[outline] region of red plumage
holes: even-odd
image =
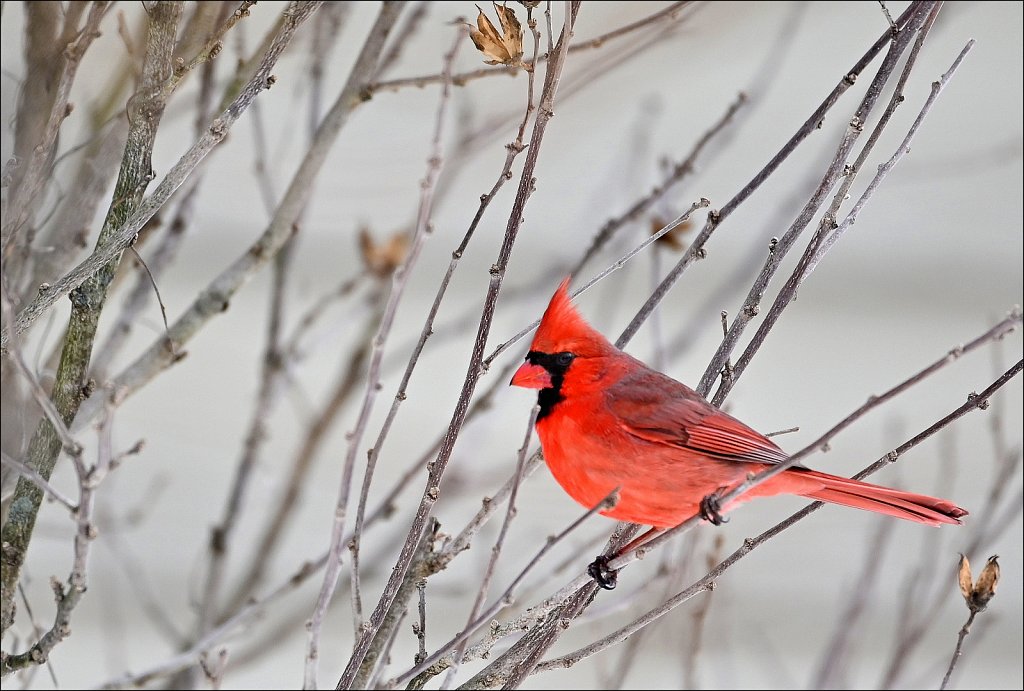
[[[577,502],[591,509],[618,486],[619,503],[602,513],[615,519],[662,528],[672,527],[698,512],[705,496],[733,487],[752,474],[784,461],[788,455],[766,437],[708,403],[692,389],[619,350],[584,320],[570,302],[567,278],[554,294],[534,338],[527,360],[514,375],[511,384],[540,390],[541,411],[536,426],[547,464],[556,480]],[[795,466],[761,483],[722,508],[723,512],[752,497],[791,494],[871,511],[931,525],[956,524],[968,512],[949,501],[862,482]]]

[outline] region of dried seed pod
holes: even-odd
[[[983,611],[994,595],[997,587],[1000,575],[1000,568],[998,564],[998,555],[991,556],[983,569],[976,582],[972,582],[972,575],[970,565],[966,556],[961,554],[960,562],[958,570],[958,580],[961,592],[969,609],[973,612]]]
[[[359,235],[359,244],[364,264],[369,271],[380,278],[385,278],[389,276],[405,261],[409,247],[409,238],[407,233],[401,231],[394,234],[379,244],[375,242],[373,237],[368,229],[362,228]]]
[[[501,64],[509,66],[521,65],[523,31],[514,11],[505,6],[492,3],[497,13],[501,27],[501,34],[478,6],[477,28],[469,25],[470,38],[477,48],[484,54],[486,63],[494,65]]]
[[[997,560],[999,555],[993,555],[989,559],[986,565],[979,576],[972,593],[974,602],[979,609],[984,609],[995,593],[1000,575],[1000,568]]]

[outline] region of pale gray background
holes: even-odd
[[[971,37],[979,41],[920,131],[910,156],[894,171],[851,231],[810,278],[729,400],[732,412],[762,431],[801,426],[779,443],[797,450],[863,402],[986,328],[1022,298],[1022,4],[954,1],[944,8],[872,168],[892,151],[937,78]],[[608,216],[616,215],[660,177],[654,162],[663,155],[678,161],[743,88],[754,98],[726,139],[662,208],[674,214],[702,195],[723,205],[780,146],[886,26],[877,3],[708,3],[675,36],[619,68],[591,72],[589,87],[575,94],[567,88],[597,54],[570,59],[538,168],[538,190],[529,203],[492,333],[491,349],[538,316],[563,272]],[[187,626],[210,522],[220,514],[255,390],[268,281],[262,273],[189,346],[190,356],[122,407],[115,432],[122,446],[145,437],[146,451],[112,476],[104,491],[134,499],[119,510],[143,509],[142,519],[122,536],[169,608]],[[743,561],[718,582],[699,677],[707,687],[805,686],[851,588],[878,518],[830,506]],[[358,267],[353,233],[362,222],[381,235],[407,224],[415,208],[437,102],[437,88],[379,94],[356,112],[332,153],[302,228],[293,313]],[[709,259],[694,266],[662,305],[661,329],[671,341],[751,251],[784,231],[821,171],[862,89],[844,99],[806,146],[722,227],[709,245]],[[213,157],[195,226],[179,264],[160,284],[170,318],[256,237],[267,221],[251,172],[251,122],[246,115]],[[127,575],[101,537],[94,548],[90,592],[74,617],[74,635],[52,655],[58,678],[65,684],[90,684],[160,661],[174,649],[147,623],[127,585]],[[373,437],[448,259],[504,158],[507,127],[479,147],[435,212],[435,231],[417,268],[388,353],[389,377],[368,436]],[[851,474],[955,407],[996,375],[987,349],[965,359],[857,425],[808,464],[831,472]],[[1022,526],[1019,518],[988,553],[1000,553],[1004,579],[999,594],[979,623],[954,682],[965,688],[1021,688]],[[985,414],[974,413],[953,431],[926,443],[874,480],[951,497],[969,509],[983,504],[993,456]],[[462,379],[470,340],[439,336],[426,352],[382,461],[380,487],[448,423]],[[949,579],[967,531],[888,522],[895,533],[866,627],[858,632],[850,684],[875,686],[890,642],[906,566],[916,560],[923,532],[944,544]],[[487,421],[465,429],[450,470],[474,487],[495,487],[511,473],[533,394],[508,389]],[[287,547],[274,564],[275,582],[326,547],[345,438],[356,414],[354,405],[320,459]],[[496,588],[503,588],[520,558],[580,513],[543,469],[527,482]],[[273,162],[283,186],[304,147],[305,98],[293,81],[306,59],[298,49],[288,51],[275,70],[279,83],[259,99],[271,128]],[[275,462],[289,460],[306,402],[318,402],[336,367],[337,353],[328,345],[299,371],[303,392],[284,405],[251,498],[254,534],[261,505],[275,496]],[[512,201],[514,181],[498,197],[461,266],[439,323],[475,316]],[[590,320],[614,339],[650,290],[650,257],[645,255],[578,302]],[[49,621],[48,577],[68,570],[67,517],[48,505],[28,563],[38,616]],[[665,367],[671,375],[695,385],[719,339],[718,309],[734,312],[750,281],[750,272],[734,282]],[[227,676],[224,687],[298,687],[306,637],[299,627],[279,640],[265,657]],[[450,19],[476,13],[470,2],[438,2],[393,75],[436,73],[451,39]],[[647,643],[647,656],[626,681],[635,687],[678,688],[681,639],[690,608],[684,605]],[[469,603],[445,598],[485,561],[492,530],[474,551],[431,582],[430,647],[461,626]],[[953,593],[912,664],[907,684],[937,687],[966,610]],[[475,81],[455,97],[477,124],[498,113],[520,113],[526,78]],[[721,532],[726,551],[802,505],[792,498],[748,504]],[[576,28],[579,41],[651,13],[664,3],[585,3]],[[10,123],[20,70],[21,7],[6,2],[3,17],[3,120]],[[350,649],[351,621],[344,592],[325,631],[320,683],[333,685]],[[328,70],[327,100],[336,93],[378,6],[361,2]],[[153,157],[159,180],[191,141],[191,118],[171,105]],[[617,651],[567,671],[532,678],[529,687],[597,688],[619,656]],[[111,17],[76,86],[82,92],[109,76],[102,58],[120,51]],[[453,488],[436,512],[446,530],[458,530],[476,507],[479,493]],[[1021,444],[1022,398],[1019,377],[998,396],[1011,444]],[[597,518],[553,559],[576,555],[579,569],[595,552],[583,543],[612,525]],[[269,617],[308,617],[318,577],[314,584],[271,609]],[[245,28],[251,44],[278,11],[278,3],[260,2]],[[639,239],[643,224],[578,278],[588,278]],[[612,625],[604,622],[565,637],[556,652],[587,642]],[[655,559],[629,570],[617,595],[654,572]],[[645,326],[628,350],[644,359],[652,355],[651,329]],[[1003,370],[1021,356],[1021,336],[1015,333],[1002,346]],[[781,34],[787,51],[770,72],[761,67]],[[158,312],[152,308],[137,349],[159,334]],[[368,549],[389,547],[398,526],[376,534]],[[460,70],[481,65],[468,44],[457,59]],[[364,584],[369,607],[383,584],[378,573]],[[411,659],[412,636],[398,642],[395,659]],[[945,472],[940,459],[951,444],[957,462]],[[323,337],[344,340],[344,322]],[[55,481],[69,487],[70,472],[63,466]],[[4,159],[10,154],[10,134],[3,128]],[[594,611],[616,606],[606,595]],[[523,601],[547,594],[531,588]]]

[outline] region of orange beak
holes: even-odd
[[[540,366],[526,361],[516,372],[511,380],[510,385],[527,388],[540,389],[553,387],[550,375],[547,370]]]

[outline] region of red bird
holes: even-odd
[[[769,439],[715,407],[690,388],[621,351],[585,321],[570,302],[567,277],[556,290],[541,321],[525,362],[512,377],[511,385],[539,389],[539,411],[536,427],[547,464],[556,480],[572,498],[591,509],[618,487],[618,503],[601,514],[620,520],[667,530],[699,512],[717,524],[723,520],[703,500],[739,485],[747,476],[787,460],[787,454]],[[884,487],[795,466],[752,488],[719,510],[724,512],[753,497],[792,494],[880,513],[929,525],[958,524],[968,512],[950,501]],[[591,574],[606,588],[615,586],[601,581],[592,567]]]

